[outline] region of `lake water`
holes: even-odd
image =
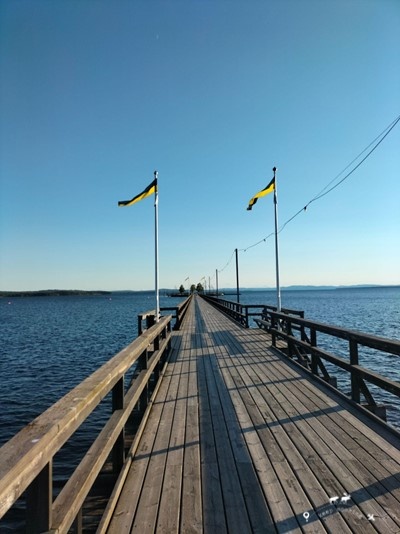
[[[0,299],[0,446],[36,417],[137,337],[138,330],[137,315],[155,308],[154,292],[141,292],[98,296],[28,297],[24,298]],[[54,489],[55,494],[73,471],[101,428],[111,409],[107,397],[55,457],[53,467]],[[0,533],[25,532],[23,502],[18,502],[0,522]],[[167,297],[160,295],[160,306],[176,306],[183,299]]]
[[[155,307],[151,292],[141,292],[103,296],[39,297],[0,299],[0,444],[11,438],[15,433],[134,339],[137,335],[137,314]],[[282,291],[282,306],[304,311],[307,318],[380,336],[400,340],[400,287],[392,288],[378,288],[290,291]],[[239,300],[245,304],[276,304],[275,291],[243,291]],[[395,357],[387,357],[387,370],[395,380],[400,380],[400,361]],[[160,306],[176,306],[182,299],[160,296]],[[380,355],[380,372],[384,356]],[[231,300],[236,300],[236,296],[225,296]]]
[[[0,444],[5,442],[21,428],[42,412],[137,337],[137,314],[154,308],[156,302],[150,292],[96,296],[30,297],[24,298],[0,299],[0,429]],[[183,299],[160,296],[160,306],[175,306]]]
[[[0,299],[0,446],[18,431],[134,339],[137,335],[137,314],[155,307],[152,293],[142,292],[133,294],[114,294],[106,296],[37,297]],[[400,340],[400,288],[338,289],[332,290],[282,291],[282,306],[304,311],[307,318],[380,336]],[[379,354],[373,351],[360,354],[361,363],[395,380],[400,381],[400,362],[398,357]],[[70,461],[69,469],[74,468],[74,447],[82,448],[90,443],[90,433],[100,428],[99,417],[93,416],[75,442],[67,445],[61,453],[59,463]],[[276,304],[275,292],[270,291],[243,291],[240,297],[241,303],[254,304]],[[391,424],[400,428],[400,404],[398,399],[378,391],[376,399],[389,405],[388,419]],[[181,299],[161,296],[160,306],[176,306]],[[336,353],[347,355],[346,349],[338,343],[335,349]],[[346,390],[346,377],[339,374],[339,383]],[[226,296],[231,300],[236,300],[235,296]]]

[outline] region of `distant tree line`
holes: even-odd
[[[199,293],[203,293],[204,291],[203,285],[200,283],[196,284],[198,285],[192,284],[190,287],[190,289],[186,290],[182,283],[179,288],[179,292],[182,296],[183,295],[189,291],[191,295],[192,294],[196,292]]]
[[[0,291],[0,297],[8,298],[23,297],[29,297],[36,296],[34,297],[51,296],[59,296],[88,295],[92,296],[101,295],[108,295],[112,293],[108,291],[102,291],[98,290],[94,291],[74,290],[40,290],[38,291]]]

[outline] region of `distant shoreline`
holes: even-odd
[[[319,286],[305,285],[296,285],[280,287],[282,291],[303,291],[324,290],[331,291],[329,290],[360,289],[371,289],[394,288],[400,288],[399,284],[382,285],[376,284],[362,284],[358,285],[341,285],[333,286],[323,285]],[[275,291],[277,288],[271,287],[265,288],[240,288],[241,291]]]
[[[106,296],[122,294],[132,294],[151,293],[155,290],[117,290],[113,291],[97,290],[63,290],[53,289],[51,290],[23,291],[0,291],[0,298],[36,297],[57,296]],[[354,289],[365,289],[400,288],[400,285],[381,285],[365,284],[367,285],[329,286],[320,286],[300,285],[286,286],[281,288],[282,291],[302,291],[325,290],[329,291],[333,290]],[[275,291],[276,289],[272,287],[255,288],[241,287],[239,292],[270,291]],[[161,295],[173,296],[187,296],[187,292],[182,295],[178,295],[177,290],[163,289],[159,290]],[[226,295],[231,295],[236,294],[233,288],[220,288],[220,292]]]
[[[0,291],[0,298],[32,297],[64,296],[94,296],[109,295],[112,293],[109,291],[102,291],[98,290],[94,291],[74,290],[40,290],[38,291]]]

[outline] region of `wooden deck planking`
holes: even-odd
[[[349,477],[350,473],[343,473],[343,467],[340,460],[328,446],[328,440],[333,437],[325,435],[322,430],[319,436],[314,435],[313,425],[318,423],[313,422],[311,426],[306,420],[296,420],[298,412],[292,410],[293,406],[289,404],[285,398],[281,396],[280,400],[281,412],[275,412],[278,418],[286,419],[285,428],[286,436],[282,440],[288,439],[287,455],[293,454],[293,445],[299,453],[297,472],[301,467],[308,478],[311,471],[317,480],[311,482],[310,486],[314,492],[318,487],[318,493],[324,502],[313,500],[313,504],[318,508],[325,506],[331,496],[336,495],[340,496],[345,493],[354,491],[360,487],[356,484],[344,486],[343,481]],[[360,524],[361,515],[344,516],[352,531],[364,531],[364,526]],[[327,526],[339,517],[338,513],[333,516],[327,515]],[[271,386],[271,395],[277,394]],[[378,513],[376,509],[367,511]],[[366,527],[372,529],[371,524]],[[342,524],[339,529],[344,529]]]
[[[399,521],[400,500],[399,502],[400,491],[398,483],[398,474],[399,466],[386,452],[372,444],[367,449],[359,446],[358,442],[345,432],[343,421],[341,417],[343,410],[329,410],[314,420],[312,426],[307,419],[307,414],[326,409],[326,404],[318,400],[318,396],[310,397],[304,393],[304,386],[308,386],[306,381],[301,388],[286,389],[286,396],[299,410],[304,415],[304,419],[299,421],[297,425],[308,438],[314,449],[323,455],[324,451],[320,447],[321,442],[327,444],[332,452],[326,459],[327,465],[332,464],[332,459],[336,456],[335,462],[339,462],[340,469],[344,470],[343,479],[351,474],[377,501],[384,510],[378,507],[374,509],[377,515],[385,512],[394,518],[397,525]],[[361,502],[359,507],[363,508],[363,503],[367,496],[367,491],[363,489],[356,491],[353,497]],[[387,526],[388,531],[398,531],[398,526],[388,521]],[[390,470],[386,469],[385,464],[389,459]],[[274,380],[279,381],[280,375],[276,374]],[[364,513],[373,513],[369,510],[364,510]],[[348,488],[347,491],[351,492],[355,488]],[[379,457],[380,463],[376,460],[375,455]],[[359,433],[358,439],[365,435]],[[370,434],[369,427],[366,432]]]
[[[202,532],[202,499],[201,476],[200,449],[199,421],[198,398],[197,394],[198,390],[197,369],[196,361],[198,357],[198,350],[195,345],[193,349],[190,344],[194,334],[194,317],[192,313],[188,318],[186,325],[186,337],[187,343],[185,349],[189,365],[188,370],[188,382],[186,416],[186,426],[183,473],[184,473],[183,481],[181,511],[181,531],[193,534],[197,534]]]
[[[284,432],[280,425],[275,423],[278,421],[261,395],[259,395],[254,383],[249,376],[248,371],[252,371],[248,365],[242,365],[241,359],[228,359],[230,371],[236,387],[242,392],[251,391],[254,396],[253,403],[261,408],[262,416],[253,421],[254,428],[261,430],[260,437],[265,448],[264,457],[270,452],[271,463],[284,490],[288,504],[296,507],[290,514],[297,516],[297,527],[302,523],[307,524],[302,514],[312,509],[302,490],[302,485],[308,488],[309,497],[315,507],[320,507],[328,503],[328,497],[312,472],[304,464],[297,450]],[[327,515],[326,521],[329,527],[345,532],[346,528],[338,516]],[[275,409],[279,409],[279,399],[270,398],[270,404],[275,405]],[[272,508],[273,515],[279,514],[282,503],[278,502],[278,506]],[[235,352],[234,347],[224,347],[227,358],[230,352]],[[301,485],[298,476],[299,471],[303,473]],[[276,520],[279,531],[283,525]],[[273,425],[271,431],[267,428],[268,424]],[[320,524],[315,531],[321,531]],[[310,520],[309,528],[312,522]]]
[[[300,370],[268,347],[268,336],[264,331],[243,329],[199,298],[190,307],[181,331],[174,333],[174,351],[142,437],[108,532],[230,532],[262,532],[400,532],[400,440],[380,429],[387,439],[375,433],[378,425],[364,415],[354,417],[358,412],[348,403],[312,381]],[[348,503],[336,506],[329,503],[329,498],[350,494]]]
[[[306,436],[311,446],[323,457],[325,450],[320,444],[327,445],[332,452],[324,460],[329,468],[337,474],[340,470],[342,479],[349,479],[353,477],[353,486],[348,486],[347,491],[352,494],[352,499],[357,503],[364,514],[375,513],[375,515],[393,517],[398,523],[399,517],[400,503],[398,499],[400,489],[392,484],[390,489],[385,486],[392,474],[379,464],[369,452],[359,447],[352,449],[352,442],[344,432],[337,433],[338,426],[333,424],[327,415],[322,415],[311,425],[306,419],[300,420],[297,424],[300,431]],[[296,397],[291,391],[286,391],[287,398],[293,403],[299,403],[299,409],[308,411],[318,409],[318,406],[312,405],[310,399],[299,390]],[[387,532],[398,532],[397,524],[385,518]],[[371,511],[371,497],[377,500],[372,506],[375,511]],[[363,506],[365,501],[369,502],[368,507]],[[363,489],[357,489],[361,485]],[[388,494],[388,490],[394,492]]]
[[[300,418],[300,421],[294,424],[298,427],[303,424],[303,434],[309,437],[309,442],[319,445],[323,442],[323,439],[331,443],[333,438],[331,434],[326,434],[324,439],[323,429],[318,419],[315,420],[315,425],[320,427],[320,435],[313,436],[314,430],[306,420],[302,421]],[[375,482],[372,487],[376,490],[374,495],[383,498],[387,498],[392,501],[392,509],[388,506],[385,511],[390,515],[393,515],[397,523],[398,521],[397,510],[399,510],[399,505],[392,495],[388,495],[385,489],[381,488],[379,490],[379,482]],[[296,398],[295,401],[291,406],[287,404],[287,398],[281,396],[279,406],[284,407],[286,406],[286,412],[280,415],[285,418],[285,414],[297,418],[296,411],[296,407],[301,409],[301,405]],[[280,381],[288,379],[286,378],[288,377],[277,374],[272,376],[272,381],[274,384],[278,384],[281,391],[275,390],[274,392],[272,388],[277,389],[275,385],[271,386],[272,397],[269,404],[273,404],[274,400],[283,392],[285,392],[285,389],[280,387]],[[335,447],[333,447],[327,457],[328,461],[331,465],[332,470],[335,471],[339,468],[343,469],[341,463],[347,463],[343,461],[342,455],[346,456],[347,451],[344,447],[339,456],[337,465],[332,467],[332,459],[335,452]],[[365,470],[364,466],[359,462],[357,458],[353,458],[351,461],[354,465],[352,466],[355,472],[359,472],[363,473]],[[386,525],[385,527],[387,531],[398,531],[397,526],[386,517],[385,520]],[[372,513],[375,511],[376,514],[382,514],[383,510],[376,506],[375,502],[374,508],[369,510],[368,513]],[[367,478],[361,480],[362,484],[368,485],[372,480]],[[290,388],[289,390],[286,385],[286,397],[288,397],[292,394]],[[258,363],[256,357],[252,360],[255,365]],[[392,490],[396,490],[396,484],[392,484]],[[342,476],[345,478],[350,474],[346,473]],[[359,498],[361,497],[359,489],[357,496]],[[308,410],[307,414],[311,413],[308,406]],[[335,428],[336,432],[338,431],[338,427]],[[352,529],[354,529],[355,525],[352,525]],[[326,451],[322,451],[322,455]],[[308,400],[305,396],[304,399]]]
[[[205,532],[219,532],[223,533],[227,531],[219,469],[213,427],[212,419],[207,387],[207,382],[204,367],[203,360],[206,356],[206,349],[201,348],[201,335],[199,332],[196,336],[196,344],[199,348],[200,352],[198,366],[197,364],[198,380],[199,412],[199,419],[201,431],[200,447],[201,455],[201,472],[203,504],[203,527]]]
[[[251,394],[238,370],[238,365],[229,364],[223,372],[226,383],[231,392],[233,401],[243,433],[254,462],[262,486],[270,504],[275,521],[281,531],[300,529],[300,525],[295,516],[300,516],[311,507],[310,503],[297,480],[279,445],[273,434],[267,429],[263,415],[257,402]],[[313,531],[306,525],[308,531]]]
[[[295,423],[295,426],[299,427],[303,426],[302,433],[306,436],[308,436],[309,441],[316,448],[323,442],[324,438],[326,443],[331,443],[334,438],[326,433],[321,425],[318,419],[314,420],[315,426],[319,426],[319,435],[313,435],[314,429],[304,418],[303,422],[301,419]],[[340,469],[343,471],[342,463],[346,464],[346,458],[344,461],[342,456],[346,456],[347,451],[345,447],[339,454],[338,463],[335,463],[334,455],[337,451],[336,448],[339,442],[336,442],[325,460],[328,466],[330,465],[331,470],[334,472]],[[297,415],[296,408],[302,408],[301,405],[296,397],[291,406],[287,404],[287,399],[292,395],[291,391],[286,386],[286,398],[281,396],[279,404],[281,406],[286,407],[286,411],[280,417],[293,416],[296,421]],[[383,489],[383,496],[382,493],[382,487],[380,492],[376,485],[380,486],[379,483],[375,483],[376,494],[377,496],[379,491],[379,498],[385,497],[392,501],[392,509],[388,506],[385,510],[389,515],[393,514],[396,519],[398,519],[396,512],[400,507],[392,495],[387,495]],[[362,473],[365,468],[357,459],[349,460],[354,463],[353,467],[355,472],[359,471]],[[387,531],[397,531],[397,526],[386,517],[385,520]],[[375,504],[373,509],[364,510],[365,513],[369,513],[382,514],[383,510],[376,506]],[[269,400],[271,405],[274,401],[278,397],[283,391],[275,391],[271,391],[273,398]],[[272,381],[275,385],[287,377],[282,378],[279,374],[274,374]],[[359,500],[363,497],[364,499],[366,494],[367,493],[359,490],[356,494]],[[361,479],[362,484],[368,485],[371,481],[371,479]],[[310,445],[303,442],[302,448],[306,450]],[[326,451],[320,450],[322,459]],[[344,473],[343,478],[347,478],[350,473]],[[355,530],[355,525],[351,524],[352,530]],[[257,365],[257,359],[253,360],[255,365]],[[307,414],[312,413],[312,411],[308,410]],[[301,438],[301,436],[297,435],[297,439]],[[319,465],[319,469],[321,469],[322,465]],[[361,503],[361,508],[363,508],[362,501]],[[292,437],[294,436],[292,428]],[[314,449],[310,450],[312,454]],[[307,401],[306,397],[303,398]],[[355,488],[351,488],[352,491]]]
[[[163,419],[165,428],[165,416],[164,411],[166,398],[170,387],[174,371],[177,353],[176,343],[171,359],[166,371],[151,411],[149,417],[145,432],[143,434],[127,477],[124,486],[123,492],[118,500],[114,511],[113,518],[108,529],[111,532],[119,533],[130,532],[142,492],[142,487],[145,481],[149,465],[152,452],[155,446],[157,436],[161,429],[161,422]]]

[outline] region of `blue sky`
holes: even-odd
[[[111,289],[151,289],[154,285],[154,210],[152,197],[128,208],[117,208],[117,202],[138,194],[152,181],[155,168],[159,171],[160,287],[177,287],[189,277],[192,284],[210,278],[215,286],[215,271],[219,268],[219,286],[234,287],[236,282],[233,250],[239,248],[240,284],[247,287],[275,287],[274,240],[270,238],[253,248],[247,248],[273,232],[273,195],[260,199],[252,211],[245,211],[250,198],[270,181],[274,164],[278,167],[279,220],[281,225],[306,204],[400,114],[400,4],[397,0],[189,1],[2,0],[0,8],[0,290],[31,290],[49,288]],[[399,124],[360,168],[332,192],[308,207],[280,233],[281,284],[400,284],[400,128]]]

